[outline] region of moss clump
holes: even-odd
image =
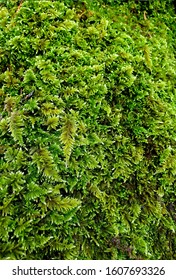
[[[20,1],[1,1],[0,8],[0,117],[0,242],[0,259],[176,259],[176,243],[175,235],[176,225],[175,187],[176,181],[176,106],[175,75],[176,66],[174,44],[175,37],[174,12],[171,2],[166,5],[165,1],[154,1],[144,5],[136,1],[98,1],[39,1]]]

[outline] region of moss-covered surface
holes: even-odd
[[[176,91],[175,87],[176,71],[176,63],[174,49],[176,31],[174,10],[171,1],[151,1],[144,3],[137,1],[33,1],[1,0],[0,9],[0,236],[0,259],[176,259]]]

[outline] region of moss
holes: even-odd
[[[174,11],[171,1],[149,1],[145,4],[138,1],[41,1],[39,6],[36,1],[1,1],[0,8],[0,139],[0,209],[1,213],[0,224],[0,259],[175,259],[176,245],[175,232],[176,228],[175,205],[176,128],[175,55],[174,42],[175,38]]]

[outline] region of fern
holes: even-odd
[[[61,141],[64,146],[63,147],[64,157],[65,155],[66,161],[66,165],[67,167],[68,163],[71,153],[73,149],[74,141],[75,143],[76,127],[76,122],[73,116],[69,115],[67,115],[64,120],[64,124],[61,130],[62,132],[60,138]]]

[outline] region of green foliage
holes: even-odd
[[[49,152],[46,148],[41,148],[34,152],[34,154],[32,156],[33,163],[36,163],[38,168],[38,172],[41,172],[46,176],[50,178],[51,177],[57,177],[57,173],[56,168],[53,162],[53,159]]]
[[[30,1],[22,1],[21,7],[18,0],[8,1],[0,2],[0,196],[0,259],[148,259],[176,259],[176,201],[175,197],[176,173],[176,85],[175,35],[176,31],[174,22],[175,16],[172,1],[125,1],[117,0],[77,1],[73,0],[57,1]]]
[[[61,134],[60,136],[61,142],[62,142],[64,146],[63,149],[64,155],[66,159],[66,166],[67,164],[69,159],[72,151],[75,138],[76,128],[76,123],[73,117],[69,115],[68,115],[66,116],[65,116]]]
[[[12,112],[9,118],[9,128],[11,133],[14,140],[19,142],[22,146],[23,142],[23,136],[22,138],[23,131],[22,126],[23,128],[23,124],[22,115],[17,111],[13,111],[15,112]]]

